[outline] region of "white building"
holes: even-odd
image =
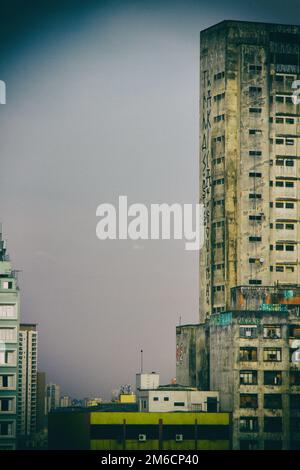
[[[153,389],[158,388],[159,384],[159,374],[158,374],[154,372],[150,373],[142,373],[136,374],[136,389]]]
[[[144,412],[171,412],[182,411],[186,412],[190,411],[209,412],[215,412],[219,411],[219,393],[215,391],[199,391],[197,388],[187,387],[177,384],[159,385],[159,374],[151,373],[153,374],[137,374],[137,396],[139,411]]]
[[[72,404],[72,400],[70,396],[66,395],[65,395],[60,398],[60,407],[70,407]]]
[[[28,436],[34,434],[36,430],[37,400],[37,342],[38,334],[36,324],[21,324],[19,332],[19,372],[18,395],[18,407],[17,430],[18,436]]]
[[[19,309],[19,292],[17,284],[17,280],[6,253],[5,243],[2,239],[2,232],[0,223],[0,450],[11,450],[16,448],[16,427],[17,393],[18,349]]]

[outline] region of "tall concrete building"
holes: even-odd
[[[19,335],[19,372],[18,395],[18,413],[17,430],[18,438],[21,439],[36,433],[37,417],[37,343],[38,339],[37,324],[20,324]]]
[[[200,253],[200,323],[196,325],[182,325],[177,327],[177,380],[185,385],[220,391],[220,410],[232,413],[233,449],[283,449],[300,448],[300,362],[294,360],[300,340],[300,107],[294,102],[293,93],[300,77],[300,26],[282,25],[233,21],[224,21],[201,32],[200,63],[200,199],[204,206],[205,241]]]
[[[18,345],[19,323],[19,292],[17,284],[17,280],[6,252],[5,243],[2,238],[2,229],[0,225],[0,450],[8,450],[16,448],[17,399],[18,361]]]
[[[205,242],[200,254],[200,322],[213,313],[223,312],[231,307],[231,288],[238,286],[273,286],[277,284],[300,285],[300,228],[299,224],[300,206],[300,106],[294,104],[292,97],[294,81],[300,78],[300,26],[281,25],[232,21],[224,21],[201,32],[200,64],[200,200],[204,204]]]

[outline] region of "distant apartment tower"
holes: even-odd
[[[2,229],[0,225],[0,450],[8,450],[16,448],[16,431],[17,409],[17,389],[18,367],[18,341],[19,319],[19,293],[16,278],[7,254],[6,252],[5,243],[2,238]]]
[[[293,82],[300,78],[300,26],[228,21],[224,21],[201,32],[200,64],[200,200],[204,205],[205,242],[200,254],[200,323],[212,313],[222,312],[230,308],[231,288],[238,286],[273,286],[277,284],[300,285],[300,229],[299,225],[300,203],[300,106],[293,103]]]
[[[70,396],[66,395],[65,395],[60,398],[60,407],[70,407],[72,404],[72,400]]]
[[[18,395],[18,412],[17,431],[18,437],[23,437],[35,434],[36,430],[37,408],[37,345],[38,339],[37,324],[20,324],[19,335],[19,372]]]
[[[50,411],[60,407],[60,398],[61,394],[59,385],[52,383],[46,385],[46,413],[48,414]]]

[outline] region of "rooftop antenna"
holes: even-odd
[[[141,366],[140,371],[141,369],[141,375],[143,372],[143,350],[140,351],[141,355]]]
[[[180,314],[179,319],[179,326],[181,326],[181,320],[182,318]]]

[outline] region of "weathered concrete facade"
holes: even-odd
[[[299,230],[300,200],[300,143],[299,139],[300,107],[292,102],[292,82],[300,77],[300,26],[296,26],[230,21],[225,21],[201,32],[200,65],[200,200],[205,206],[205,242],[200,254],[200,323],[211,314],[230,309],[230,291],[233,286],[271,286],[277,284],[300,285],[300,234]]]
[[[195,325],[185,325],[176,327],[176,378],[178,383],[190,387],[195,387],[201,390],[209,390],[209,329],[207,324],[197,324]]]
[[[210,322],[210,367],[211,389],[220,390],[220,411],[233,411],[233,449],[300,449],[300,364],[295,356],[297,350],[296,341],[300,344],[300,307],[295,307],[289,311],[235,311],[212,315]]]
[[[177,373],[181,383],[207,389],[220,391],[220,410],[233,412],[233,448],[238,449],[285,449],[300,448],[300,363],[291,361],[296,341],[300,340],[300,105],[293,102],[293,82],[300,79],[300,26],[282,25],[233,21],[225,21],[201,32],[200,57],[200,200],[204,205],[205,240],[200,253],[200,324],[177,327]]]

